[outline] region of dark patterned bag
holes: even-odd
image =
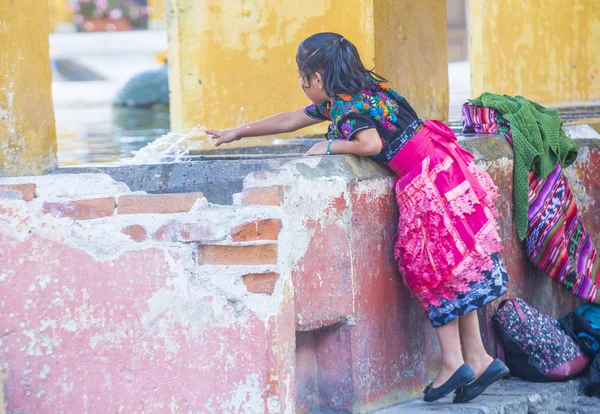
[[[566,380],[575,376],[585,369],[590,361],[580,348],[561,328],[559,323],[553,318],[540,312],[518,298],[503,301],[492,319],[496,332],[498,356],[509,367],[511,374],[529,381],[540,382]]]

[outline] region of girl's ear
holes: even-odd
[[[313,80],[318,89],[323,90],[324,88],[323,78],[319,72],[316,72],[313,76]]]

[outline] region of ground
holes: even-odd
[[[414,400],[375,412],[379,414],[416,414],[428,412],[440,413],[487,414],[542,414],[559,413],[582,414],[600,414],[600,398],[585,396],[582,392],[586,377],[566,382],[544,383],[533,383],[514,378],[501,381],[487,389],[484,394],[468,403],[464,404],[453,404],[450,397],[446,397],[439,402],[429,404],[418,400]]]

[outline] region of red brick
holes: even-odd
[[[243,242],[261,240],[277,240],[281,226],[281,221],[278,219],[265,219],[263,220],[257,220],[234,227],[231,229],[232,235],[232,240],[235,242]]]
[[[0,189],[0,198],[6,200],[23,200],[22,195],[22,193],[18,191],[6,190]]]
[[[250,265],[273,264],[277,263],[277,244],[267,244],[265,245],[235,246],[215,245],[200,245],[199,264],[224,265]]]
[[[219,231],[209,224],[201,223],[186,223],[174,221],[165,224],[158,229],[152,236],[154,240],[159,241],[182,242],[199,242],[223,240],[226,236],[223,230]]]
[[[272,186],[268,187],[254,188],[244,189],[242,193],[242,202],[247,205],[266,205],[279,206],[283,203],[284,191],[282,186]]]
[[[12,184],[0,185],[0,191],[4,190],[7,191],[11,191],[20,192],[22,200],[27,201],[27,202],[31,201],[35,198],[36,186],[37,185],[28,183],[26,184]]]
[[[57,217],[64,217],[76,219],[93,219],[111,216],[114,214],[115,204],[115,199],[112,197],[72,201],[68,203],[46,202],[43,206],[42,212],[45,214],[51,214]]]
[[[131,239],[137,242],[141,242],[147,239],[147,232],[145,228],[143,226],[139,225],[131,225],[125,227],[121,229],[121,233],[130,236]]]
[[[143,214],[147,213],[162,214],[189,212],[196,200],[203,197],[203,193],[186,193],[158,194],[148,195],[144,194],[136,195],[126,195],[118,197],[118,214]]]
[[[272,294],[274,290],[275,285],[278,279],[279,275],[278,273],[265,273],[263,274],[248,274],[243,277],[243,282],[249,291],[253,293],[263,293]]]

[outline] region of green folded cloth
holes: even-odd
[[[574,141],[564,133],[558,111],[548,109],[521,96],[498,95],[485,92],[479,97],[469,101],[475,105],[481,107],[488,107],[499,111],[510,123],[513,141],[514,159],[513,185],[514,215],[518,235],[521,240],[525,239],[528,227],[528,215],[529,171],[533,170],[537,177],[546,178],[554,169],[559,162],[563,168],[570,165],[575,161],[577,154],[577,147]]]

